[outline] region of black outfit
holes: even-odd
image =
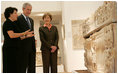
[[[17,73],[18,71],[18,65],[17,67],[18,61],[18,54],[20,50],[20,43],[21,39],[19,38],[10,38],[7,32],[7,31],[11,30],[15,32],[15,33],[19,33],[18,27],[17,26],[15,22],[13,22],[9,19],[8,19],[4,22],[3,26],[3,30],[4,40],[3,48],[2,46],[3,52],[3,73]]]
[[[59,36],[58,35],[58,31],[56,27],[54,26],[53,25],[49,31],[48,27],[41,26],[39,29],[39,31],[41,43],[42,58],[43,62],[43,72],[45,73],[49,73],[49,66],[51,66],[51,73],[57,73],[57,53],[59,48],[58,45]],[[53,53],[51,53],[51,48],[50,47],[52,46],[56,46],[57,48],[57,50]]]
[[[35,58],[36,54],[35,39],[33,35],[33,37],[27,38],[22,40],[21,43],[21,48],[23,49],[21,53],[23,55],[20,55],[20,60],[18,60],[22,63],[19,64],[20,69],[19,67],[20,71],[18,72],[25,73],[27,69],[28,74],[29,73],[35,73]],[[22,14],[18,17],[16,24],[17,23],[18,26],[20,30],[20,32],[23,32],[30,29],[32,32],[34,30],[33,27],[34,29],[33,25],[34,27],[34,23],[33,20],[29,17],[28,17],[30,21],[31,25],[31,27],[28,26],[28,23]]]

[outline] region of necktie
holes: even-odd
[[[26,17],[26,20],[30,29],[31,29],[31,24],[28,17]]]

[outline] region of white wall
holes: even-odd
[[[76,50],[72,49],[72,34],[71,21],[74,20],[78,20],[85,19],[95,12],[95,10],[98,10],[96,9],[104,3],[102,2],[94,2],[96,1],[92,2],[92,1],[87,2],[83,2],[77,1],[79,2],[63,2],[62,5],[62,22],[65,26],[65,38],[66,38],[65,40],[67,48],[64,49],[64,55],[65,53],[64,59],[66,60],[65,63],[66,71],[71,72],[74,70],[78,70],[85,69],[87,68],[84,66],[84,50],[80,49]]]
[[[5,8],[9,7],[10,6],[11,6],[15,7],[19,10],[17,11],[21,13],[22,11],[22,7],[23,3],[27,2],[30,3],[31,3],[31,4],[33,8],[32,7],[32,12],[41,12],[54,11],[61,11],[61,2],[59,1],[2,1],[1,4],[1,13],[4,13]]]

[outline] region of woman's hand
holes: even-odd
[[[21,38],[21,40],[31,37],[35,36],[34,35],[34,32],[32,30],[30,33],[30,29],[28,30],[24,32],[23,31],[23,36],[19,37]]]
[[[56,51],[57,47],[55,46],[51,46],[52,51],[51,49],[51,51],[52,53]]]

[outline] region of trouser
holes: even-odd
[[[3,56],[2,54],[3,60],[3,73],[16,73],[17,71],[17,65],[16,58],[17,60],[16,54],[16,50],[15,52],[16,48],[14,47],[3,47],[3,54],[2,52]]]
[[[51,50],[47,49],[43,50],[42,49],[42,53],[43,67],[43,72],[45,73],[49,73],[49,67],[51,67],[51,73],[57,73],[57,54],[58,50],[57,50],[53,53],[51,53]]]
[[[35,63],[36,59],[35,61],[36,53],[37,52],[22,52],[20,56],[19,54],[19,61],[18,59],[19,63],[18,65],[17,63],[19,70],[18,68],[18,73],[26,73],[26,71],[29,73],[35,73]]]

